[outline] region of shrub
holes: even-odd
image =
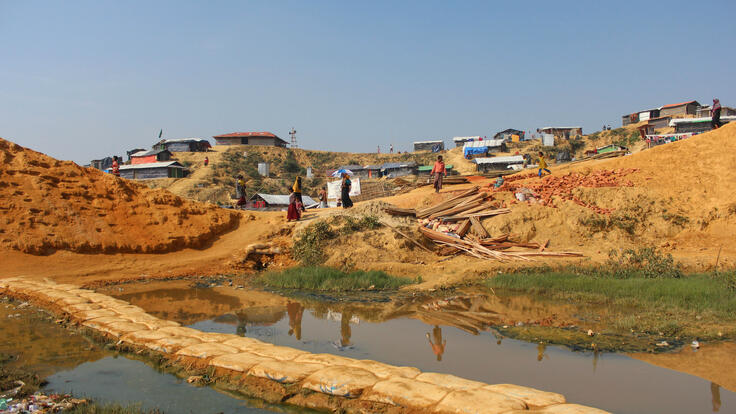
[[[271,288],[284,289],[293,289],[327,291],[374,290],[380,290],[397,289],[404,285],[412,283],[412,279],[392,276],[380,271],[362,271],[344,272],[334,268],[310,266],[310,267],[293,268],[278,272],[267,272],[258,279],[258,283]]]
[[[647,247],[649,248],[627,249],[622,251],[610,250],[609,255],[608,264],[611,268],[614,277],[623,278],[637,277],[652,278],[678,278],[682,277],[682,271],[679,263],[675,263],[671,254],[662,255],[655,248]]]

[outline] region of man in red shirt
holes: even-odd
[[[447,175],[446,169],[441,155],[439,155],[430,174],[434,176],[434,187],[437,194],[441,190],[442,186],[443,177]]]

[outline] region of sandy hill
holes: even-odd
[[[185,247],[200,247],[220,233],[235,228],[239,214],[212,206],[185,200],[162,190],[152,190],[141,184],[117,178],[94,169],[81,167],[71,162],[59,161],[0,138],[0,243],[0,247],[15,249],[32,254],[48,254],[58,249],[84,253],[107,252],[162,252]]]

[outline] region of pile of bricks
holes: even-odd
[[[508,180],[499,188],[494,191],[509,191],[513,193],[522,188],[527,188],[532,191],[539,203],[546,206],[555,207],[553,199],[555,197],[560,200],[568,200],[601,214],[610,214],[614,209],[603,208],[581,200],[573,194],[573,190],[577,188],[628,187],[634,186],[632,181],[622,179],[627,175],[637,171],[637,169],[618,169],[616,170],[599,170],[586,175],[575,172],[560,176],[548,176],[542,179],[529,182],[519,182],[523,179],[535,177],[533,174],[522,175]]]

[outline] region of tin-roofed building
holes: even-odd
[[[192,138],[184,138],[180,139],[169,139],[163,140],[153,145],[152,149],[168,150],[172,152],[206,152],[211,146],[210,142],[206,139]]]
[[[381,165],[381,172],[382,176],[387,176],[388,178],[392,178],[409,175],[416,174],[417,162],[409,162],[407,163],[385,163]]]
[[[271,132],[233,132],[235,133],[224,134],[212,137],[216,140],[216,145],[253,145],[274,146],[286,148],[288,143]]]
[[[661,107],[660,111],[659,116],[677,116],[692,115],[696,115],[698,109],[701,105],[697,101],[693,100],[691,101],[683,102],[679,103],[666,105]]]
[[[495,134],[493,138],[499,140],[497,139],[503,140],[507,142],[517,142],[524,139],[525,132],[521,130],[518,130],[510,128],[499,132]]]
[[[455,143],[456,147],[463,147],[466,142],[469,142],[482,140],[482,136],[465,136],[463,137],[454,137],[453,140],[454,144]]]
[[[175,161],[170,161],[166,162],[158,162],[139,164],[123,165],[119,167],[121,177],[128,179],[144,179],[167,178],[181,178],[186,176],[188,170],[182,165]]]
[[[140,152],[135,153],[130,155],[131,164],[143,164],[159,162],[163,162],[171,160],[173,154],[169,150],[153,149],[148,151]]]
[[[524,161],[524,157],[520,155],[518,156],[490,157],[488,158],[477,158],[472,161],[477,164],[477,172],[499,171],[508,170],[513,165],[522,165]]]
[[[583,136],[582,127],[576,126],[570,127],[545,127],[538,130],[543,134],[549,134],[554,136],[558,138],[567,139],[573,138],[577,136]]]
[[[712,130],[711,129],[711,116],[706,117],[696,118],[679,118],[671,120],[669,125],[675,128],[675,133],[700,133]],[[720,121],[722,125],[730,122],[736,121],[736,116],[721,116]]]
[[[288,208],[289,202],[289,195],[277,195],[261,193],[256,193],[249,199],[249,207],[253,208],[273,210],[283,210]],[[308,195],[302,195],[302,199],[305,208],[310,208],[316,206],[318,203]]]
[[[494,139],[488,140],[466,142],[463,147],[463,156],[467,159],[480,156],[486,156],[490,153],[495,152],[504,152],[506,148],[505,143],[503,139]]]

